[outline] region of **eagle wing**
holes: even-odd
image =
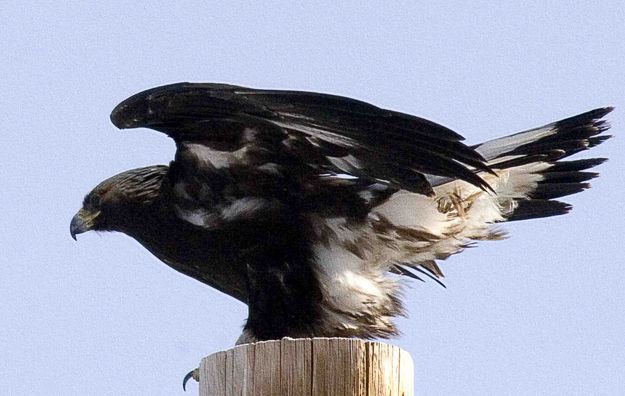
[[[112,123],[121,128],[147,127],[169,134],[180,146],[191,145],[200,152],[198,145],[206,147],[201,154],[217,168],[236,165],[269,166],[290,166],[292,171],[315,174],[347,174],[360,178],[381,180],[409,191],[429,195],[433,193],[427,174],[458,178],[485,189],[489,187],[476,173],[474,169],[490,171],[481,155],[472,148],[462,143],[463,137],[449,129],[425,119],[377,107],[361,101],[333,95],[296,91],[260,90],[221,84],[191,83],[179,83],[151,89],[132,96],[117,106],[111,114]]]

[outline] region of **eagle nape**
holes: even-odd
[[[401,296],[404,279],[425,276],[440,281],[443,276],[439,263],[479,241],[498,240],[507,236],[497,225],[504,222],[564,215],[572,207],[559,199],[583,191],[598,174],[590,170],[606,160],[602,158],[569,158],[595,147],[609,139],[607,122],[603,119],[613,108],[600,108],[536,128],[473,145],[466,145],[461,135],[432,121],[340,96],[310,92],[258,89],[212,83],[177,83],[140,92],[119,104],[110,119],[119,129],[146,127],[167,134],[176,144],[176,155],[169,165],[156,165],[128,170],[99,183],[85,198],[82,208],[69,224],[72,238],[86,231],[119,231],[131,237],[169,266],[248,305],[248,319],[238,343],[287,337],[340,337],[385,338],[399,334],[393,320],[404,313]]]

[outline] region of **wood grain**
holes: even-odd
[[[213,354],[203,359],[200,365],[200,396],[263,396],[267,395],[302,396],[413,396],[413,361],[408,353],[393,345],[356,339],[338,338],[286,339],[243,345]]]

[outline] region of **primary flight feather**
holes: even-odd
[[[150,89],[126,99],[112,111],[111,120],[119,128],[147,127],[168,134],[177,146],[174,162],[130,170],[103,181],[86,196],[81,209],[70,223],[71,236],[91,230],[122,232],[132,237],[168,265],[249,305],[248,319],[238,343],[289,337],[387,337],[398,333],[392,319],[402,313],[400,275],[420,279],[426,276],[438,281],[443,275],[437,262],[459,252],[473,241],[499,239],[505,234],[493,225],[500,222],[560,215],[570,211],[570,206],[555,199],[589,188],[587,181],[598,175],[587,170],[605,161],[600,158],[571,160],[566,157],[604,142],[608,126],[602,119],[613,108],[602,108],[537,128],[473,146],[466,145],[459,134],[430,121],[348,98],[310,92],[263,90],[220,84],[179,83]]]

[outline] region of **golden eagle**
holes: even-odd
[[[492,225],[501,222],[565,214],[571,207],[555,199],[588,189],[587,181],[598,175],[588,170],[606,159],[563,159],[604,142],[608,125],[601,119],[613,108],[601,108],[537,128],[469,147],[456,132],[423,118],[381,108],[350,98],[310,92],[266,90],[210,83],[180,83],[150,89],[126,99],[113,110],[110,120],[119,128],[146,127],[165,133],[176,142],[175,159],[168,165],[156,165],[126,171],[102,182],[89,193],[70,225],[71,236],[91,230],[123,232],[135,239],[166,264],[247,304],[250,313],[238,343],[287,337],[339,336],[344,337],[387,337],[398,333],[392,319],[402,313],[401,294],[402,275],[420,279],[427,276],[438,281],[443,275],[437,263],[476,241],[502,238],[505,233]]]

